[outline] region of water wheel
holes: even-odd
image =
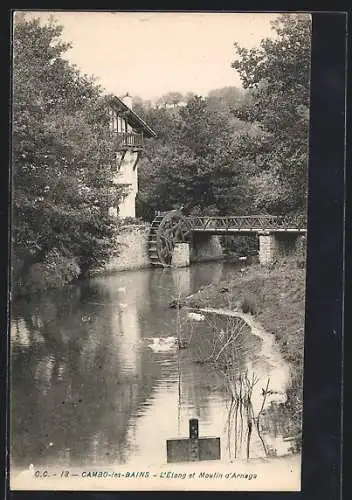
[[[188,242],[190,240],[191,232],[190,224],[180,210],[174,210],[156,216],[152,223],[149,236],[148,247],[149,255],[152,265],[167,267],[171,265],[173,250],[176,243]]]

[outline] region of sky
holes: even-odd
[[[275,36],[269,23],[278,16],[273,13],[176,13],[140,12],[52,12],[32,12],[29,16],[40,17],[45,23],[51,13],[63,27],[63,39],[73,44],[72,48],[67,52],[65,57],[78,66],[84,74],[94,75],[105,90],[119,96],[126,94],[152,100],[174,90],[183,93],[190,91],[206,96],[210,90],[228,86],[242,86],[238,75],[231,65],[236,56],[233,45],[236,40],[243,47],[251,48],[259,45],[261,39]]]

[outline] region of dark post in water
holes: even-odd
[[[189,438],[179,439],[171,439],[167,440],[167,463],[176,462],[211,460],[219,460],[221,455],[220,450],[220,437],[211,437],[199,438],[199,424],[198,419],[190,419],[189,424]]]

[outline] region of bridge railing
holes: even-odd
[[[193,229],[209,230],[212,229],[235,229],[258,230],[297,229],[301,230],[306,228],[306,217],[300,215],[280,216],[262,215],[260,216],[234,216],[208,217],[190,216],[186,218],[190,223]]]

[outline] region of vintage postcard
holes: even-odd
[[[301,491],[301,473],[307,217],[307,188],[310,106],[311,15],[302,13],[237,13],[16,11],[13,18],[12,212],[10,366],[10,490],[101,490]]]

